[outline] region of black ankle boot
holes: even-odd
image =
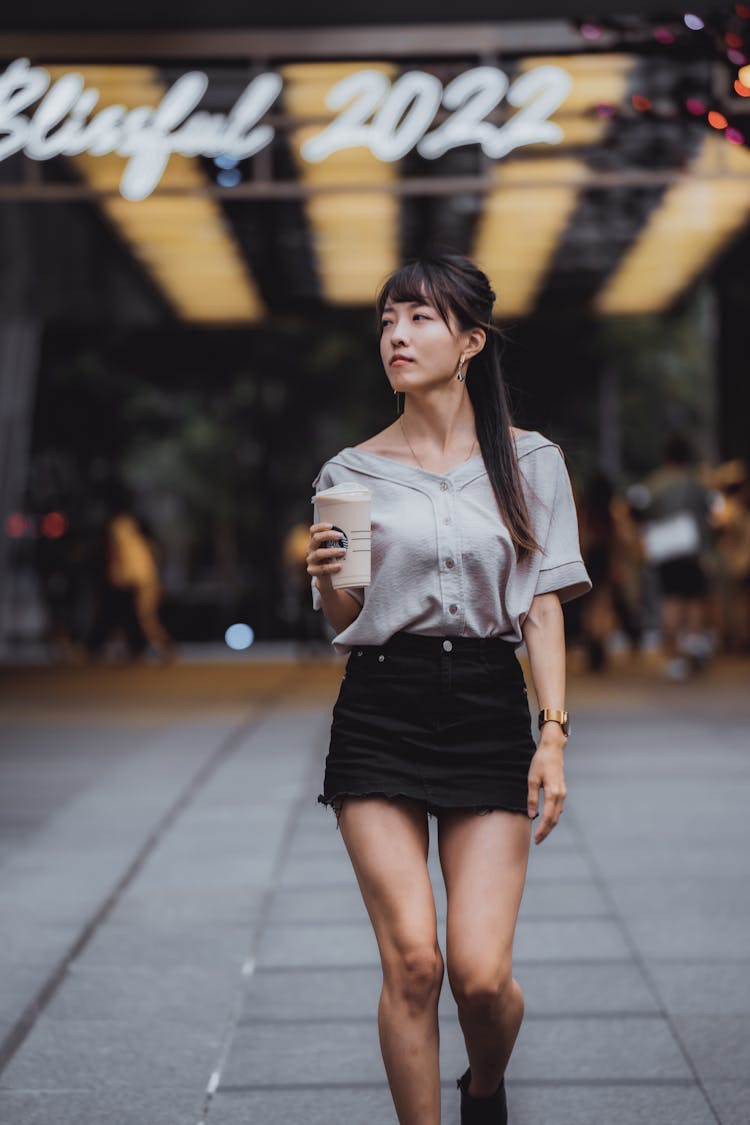
[[[468,1095],[468,1090],[471,1078],[471,1072],[469,1067],[462,1077],[457,1080],[457,1086],[461,1092],[461,1104],[460,1115],[461,1125],[507,1125],[507,1107],[504,1083],[504,1077],[501,1081],[494,1095],[479,1098]]]

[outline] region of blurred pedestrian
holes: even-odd
[[[314,603],[337,630],[332,645],[349,656],[334,710],[320,802],[333,808],[376,934],[384,976],[377,1022],[386,1072],[400,1125],[438,1125],[440,1113],[438,1002],[444,973],[428,859],[430,814],[437,818],[438,849],[447,895],[447,972],[470,1064],[458,1081],[462,1125],[507,1122],[505,1071],[523,1019],[523,992],[512,974],[512,948],[541,788],[544,812],[533,839],[540,844],[559,821],[565,796],[563,753],[569,732],[565,699],[565,635],[561,602],[581,596],[592,586],[580,555],[575,504],[562,450],[544,435],[512,427],[492,318],[495,295],[485,274],[463,256],[444,255],[409,263],[387,278],[377,302],[381,360],[393,393],[403,392],[404,409],[390,427],[327,460],[312,484],[319,490],[353,479],[372,491],[372,566],[369,586],[336,589],[331,582],[345,548],[324,545],[341,532],[319,522],[310,527],[308,562]],[[540,742],[534,742],[523,670],[515,650],[525,641],[539,711]]]
[[[159,609],[162,591],[159,577],[154,540],[146,534],[143,524],[136,519],[128,492],[121,488],[115,488],[110,497],[106,534],[105,572],[98,609],[89,648],[97,654],[114,631],[120,631],[124,637],[130,659],[139,659],[149,644],[162,662],[167,663],[174,659],[174,642],[160,620]]]
[[[724,504],[716,519],[717,552],[720,560],[719,610],[722,644],[727,651],[750,652],[750,483],[745,463],[738,459],[719,466],[713,475],[713,481],[724,497]]]
[[[713,543],[712,514],[720,505],[720,496],[703,482],[691,442],[683,433],[673,433],[666,442],[663,463],[629,494],[636,499],[642,520],[645,558],[654,569],[658,583],[661,642],[667,678],[684,681],[692,672],[706,668],[713,651],[713,641],[710,633],[709,578],[709,561]]]

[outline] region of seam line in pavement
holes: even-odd
[[[610,1012],[592,1011],[567,1012],[543,1011],[529,1012],[527,1009],[523,1019],[553,1021],[578,1021],[587,1020],[614,1021],[636,1019],[664,1020],[663,1013],[651,1011],[614,1011]],[[247,1017],[239,1020],[237,1026],[246,1028],[285,1025],[294,1026],[305,1025],[309,1026],[333,1024],[337,1025],[343,1023],[369,1025],[374,1022],[372,1016],[344,1016],[340,1013],[334,1016],[299,1017],[295,1016],[283,1017]],[[447,1021],[457,1023],[457,1017],[454,1016]]]
[[[284,696],[286,688],[281,686],[268,696],[220,741],[218,746],[201,765],[176,799],[161,816],[122,875],[50,974],[35,996],[0,1044],[0,1075],[4,1070],[30,1033],[40,1016],[50,1003],[65,978],[69,965],[87,946],[172,824],[191,802],[222,762],[235,751],[247,734],[262,722]]]
[[[692,1088],[699,1085],[693,1079],[665,1078],[603,1078],[599,1079],[527,1078],[513,1078],[508,1075],[508,1088],[519,1087],[567,1087],[580,1088],[599,1087],[609,1088],[620,1087],[633,1088],[643,1087],[658,1088],[663,1087]],[[245,1094],[259,1092],[311,1091],[326,1090],[379,1090],[388,1091],[388,1084],[379,1082],[350,1082],[263,1084],[242,1084],[222,1085],[217,1094]],[[455,1080],[441,1080],[441,1088],[455,1090]]]

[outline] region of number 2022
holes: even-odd
[[[444,87],[437,77],[424,71],[407,71],[392,84],[380,71],[364,69],[348,76],[331,88],[325,101],[330,109],[343,111],[322,132],[308,139],[301,147],[302,158],[317,163],[335,151],[363,145],[382,161],[397,161],[413,147],[425,158],[436,159],[452,148],[477,143],[488,157],[498,159],[520,146],[535,143],[559,143],[563,136],[562,128],[548,119],[568,95],[573,80],[565,70],[552,65],[544,65],[520,75],[510,86],[507,75],[497,67],[481,66],[465,71]],[[499,128],[484,118],[497,107],[504,96],[510,104],[521,108]],[[426,133],[441,104],[453,113],[430,133]]]

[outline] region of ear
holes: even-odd
[[[486,343],[487,334],[485,330],[479,327],[475,327],[465,334],[465,344],[462,350],[462,353],[468,361],[482,351]]]

